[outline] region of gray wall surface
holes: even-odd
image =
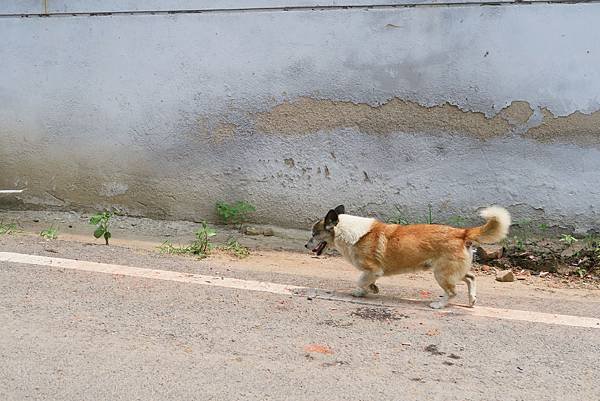
[[[410,220],[417,221],[431,203],[437,221],[456,216],[471,218],[478,207],[494,204],[504,205],[519,219],[541,220],[585,231],[600,226],[600,3],[563,4],[553,3],[442,4],[438,1],[327,1],[323,2],[270,0],[234,1],[122,1],[2,1],[0,17],[0,188],[27,188],[16,207],[91,210],[114,206],[128,213],[152,217],[214,220],[214,202],[246,199],[257,207],[255,221],[302,227],[340,202],[355,214],[389,216],[397,205]]]

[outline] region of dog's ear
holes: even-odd
[[[338,215],[341,214],[345,214],[345,209],[344,205],[341,205],[337,206],[334,210]]]
[[[324,220],[325,229],[327,230],[331,230],[337,224],[339,220],[338,218],[338,214],[335,210],[331,209],[327,214]]]

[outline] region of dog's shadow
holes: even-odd
[[[342,288],[334,290],[327,290],[315,288],[308,288],[294,291],[296,295],[302,296],[310,299],[318,299],[343,302],[372,306],[387,307],[404,307],[409,306],[414,308],[434,311],[429,305],[436,298],[426,299],[416,299],[393,295],[375,294],[369,294],[363,297],[356,297],[351,294],[352,289],[346,288]],[[451,307],[466,308],[471,308],[467,305],[453,303],[449,303],[446,309]]]

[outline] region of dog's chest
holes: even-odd
[[[364,270],[363,265],[362,267],[361,259],[358,254],[355,247],[349,245],[343,241],[336,240],[334,246],[342,256],[355,267],[360,270]]]

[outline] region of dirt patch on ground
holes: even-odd
[[[568,277],[594,281],[600,280],[600,237],[592,236],[578,239],[569,235],[565,235],[560,239],[556,240],[544,239],[512,240],[506,243],[501,257],[487,262],[487,264],[504,269],[529,269],[533,274],[552,273]]]

